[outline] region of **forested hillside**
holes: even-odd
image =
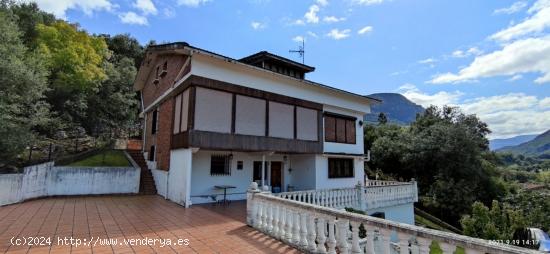
[[[138,97],[131,87],[143,54],[143,48],[136,40],[127,34],[111,36],[90,34],[78,26],[56,18],[51,14],[43,12],[33,3],[25,3],[2,0],[0,6],[0,102],[0,168],[17,163],[28,155],[22,155],[28,147],[33,147],[42,140],[62,139],[67,136],[77,136],[83,140],[87,137],[97,137],[104,134],[113,137],[127,134],[135,127],[138,108]]]

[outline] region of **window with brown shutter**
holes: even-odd
[[[332,113],[325,112],[324,119],[325,142],[331,142],[351,144],[356,144],[356,131],[355,126],[356,122],[356,118],[348,116],[340,115]]]
[[[353,159],[349,158],[328,158],[328,177],[331,178],[350,178],[354,177],[354,166]]]
[[[346,120],[346,143],[353,144],[357,143],[356,142],[356,136],[355,121],[351,120]]]
[[[334,117],[326,116],[324,117],[325,135],[325,141],[328,142],[335,142],[336,140],[336,120]]]

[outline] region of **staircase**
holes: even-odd
[[[132,158],[141,168],[140,185],[139,193],[143,195],[156,195],[157,193],[155,182],[151,172],[148,168],[142,153],[140,150],[127,150],[128,153]]]

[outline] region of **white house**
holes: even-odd
[[[363,132],[363,117],[378,100],[310,81],[304,77],[315,68],[263,51],[238,60],[195,47],[183,42],[149,46],[134,85],[135,89],[141,92],[144,123],[144,153],[154,177],[158,193],[177,203],[186,206],[224,199],[224,185],[228,200],[246,200],[247,187],[254,181],[275,193],[331,189],[354,188],[359,183],[364,189],[370,186],[365,186]],[[412,204],[416,197],[405,202],[377,204],[367,207],[369,213],[397,210],[396,219],[408,223],[414,223]],[[409,195],[416,195],[416,184]]]

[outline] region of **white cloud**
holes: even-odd
[[[516,75],[515,75],[508,79],[507,81],[511,82],[514,81],[521,79],[523,76],[519,74],[518,74]]]
[[[367,6],[370,5],[380,4],[384,2],[384,0],[353,0],[352,2],[355,4]]]
[[[315,1],[321,6],[327,6],[328,5],[328,1],[326,0],[319,0]]]
[[[464,51],[460,50],[456,50],[452,52],[452,57],[458,58],[462,58],[467,56]]]
[[[183,5],[189,7],[198,7],[203,4],[210,1],[211,0],[179,0],[177,1],[178,5]]]
[[[466,114],[476,114],[483,121],[487,123],[492,131],[491,138],[504,138],[518,135],[540,133],[546,131],[550,125],[550,107],[550,97],[545,97],[540,99],[535,96],[518,93],[513,93],[484,97],[479,97],[467,100],[460,100],[464,93],[459,91],[449,92],[442,91],[432,94],[424,93],[412,84],[405,84],[399,88],[399,92],[412,101],[425,107],[432,105],[443,106],[441,105],[459,106]]]
[[[312,37],[317,38],[318,38],[318,35],[315,33],[311,31],[307,31],[307,34]]]
[[[151,0],[136,0],[136,2],[132,6],[138,9],[145,15],[150,15],[148,14],[155,15],[157,14],[157,10],[155,6]]]
[[[431,95],[426,93],[421,92],[417,87],[412,84],[405,84],[398,88],[399,92],[412,101],[425,107],[429,107],[431,105],[435,105],[439,106],[446,105],[456,105],[461,97],[465,94],[459,91],[449,92],[441,91]]]
[[[472,55],[476,55],[475,56],[482,54],[482,51],[480,50],[476,47],[472,47],[465,51],[463,50],[456,50],[451,53],[451,56],[455,58],[463,58],[468,57]]]
[[[531,38],[515,41],[506,45],[500,50],[488,54],[477,56],[470,65],[460,70],[457,74],[451,73],[440,74],[435,76],[430,82],[435,84],[448,83],[455,83],[475,80],[479,78],[508,75],[509,76],[523,73],[534,72],[543,74],[534,81],[537,83],[543,83],[550,82],[550,52],[550,35],[542,38]]]
[[[437,62],[437,60],[433,58],[426,58],[428,59],[419,60],[418,63],[421,64],[432,64],[436,62]]]
[[[342,21],[345,21],[346,19],[345,17],[341,17],[339,18],[335,16],[325,16],[323,19],[324,22],[329,23],[334,23]]]
[[[148,22],[146,17],[142,16],[130,11],[130,12],[123,13],[119,15],[119,17],[122,23],[128,24],[143,25],[148,25]]]
[[[111,11],[117,8],[117,5],[113,4],[108,0],[35,0],[32,2],[36,2],[41,9],[47,12],[53,13],[56,17],[66,19],[66,11],[70,9],[75,9],[83,11],[85,14],[90,15],[95,11],[99,11],[103,10],[107,11]]]
[[[512,26],[502,30],[490,36],[491,39],[499,41],[509,41],[513,39],[535,33],[539,33],[546,29],[550,27],[550,1],[546,0],[539,0],[530,8],[528,12],[534,14],[523,21]]]
[[[309,23],[317,23],[319,22],[319,18],[317,15],[320,9],[319,6],[318,6],[314,4],[310,6],[308,12],[305,13],[304,16],[306,22]]]
[[[302,36],[295,36],[295,37],[291,39],[295,42],[300,42],[305,41],[305,38]]]
[[[539,108],[543,110],[546,109],[550,109],[550,97],[547,97],[539,101]]]
[[[261,30],[265,28],[267,24],[259,22],[255,21],[252,22],[251,23],[251,27],[255,30]]]
[[[481,54],[484,52],[480,50],[476,47],[472,47],[468,49],[467,52],[468,54],[472,55],[476,55],[476,56]]]
[[[362,28],[356,33],[361,34],[365,34],[369,33],[373,31],[373,27],[371,26],[366,26]]]
[[[296,20],[291,24],[296,25],[305,25],[305,23],[302,19],[298,19]]]
[[[494,14],[512,14],[518,12],[523,9],[527,6],[527,2],[525,1],[519,1],[514,3],[510,6],[505,8],[496,9],[493,13]]]
[[[330,37],[336,40],[338,40],[346,38],[350,36],[351,29],[338,30],[340,29],[333,29],[328,33],[327,32],[326,36]]]
[[[173,8],[169,7],[167,7],[163,9],[163,13],[164,17],[169,18],[171,18],[175,16],[175,12]]]

